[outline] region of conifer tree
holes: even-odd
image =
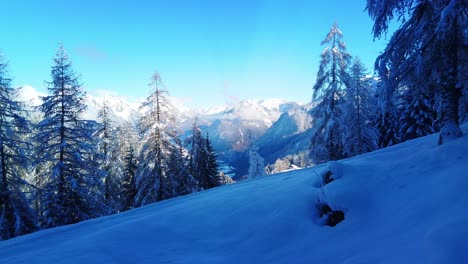
[[[316,83],[313,88],[313,101],[318,104],[311,110],[313,122],[314,132],[311,139],[311,156],[315,163],[322,163],[331,160],[337,160],[343,158],[343,146],[339,121],[342,115],[340,106],[349,77],[346,71],[348,65],[351,57],[346,51],[346,45],[342,40],[343,34],[335,22],[322,44],[327,46],[321,54],[321,59]]]
[[[413,0],[368,0],[366,9],[374,21],[373,34],[378,38],[387,32],[390,22],[396,17],[397,22],[401,22],[400,28],[394,33],[385,50],[376,60],[376,68],[385,82],[387,89],[394,90],[404,86],[415,88],[415,79],[424,79],[431,86],[436,88],[435,92],[441,103],[438,113],[443,125],[440,132],[439,145],[447,139],[460,137],[462,132],[459,126],[459,101],[463,87],[466,86],[466,63],[468,56],[466,45],[466,29],[468,25],[466,3],[462,0],[445,0],[435,1]]]
[[[195,178],[191,175],[189,170],[188,161],[184,153],[184,149],[180,140],[176,139],[176,144],[169,156],[168,166],[168,170],[167,174],[173,184],[173,197],[197,192],[199,189],[198,183]]]
[[[11,87],[11,80],[8,76],[7,65],[4,61],[2,54],[0,52],[0,103],[1,107],[0,114],[0,240],[5,240],[17,236],[29,233],[34,231],[38,228],[35,216],[29,204],[25,191],[30,188],[29,184],[25,181],[24,177],[28,168],[28,161],[26,155],[31,146],[25,140],[30,131],[28,123],[24,117],[25,115],[23,105],[16,100],[18,90]]]
[[[123,162],[120,155],[121,144],[117,137],[115,128],[113,127],[113,123],[111,119],[111,110],[107,101],[104,99],[103,103],[98,112],[98,119],[100,123],[99,129],[95,135],[98,141],[97,157],[100,167],[100,168],[104,175],[103,177],[104,181],[104,198],[108,206],[114,211],[118,211],[121,206],[121,193],[120,191],[123,178]]]
[[[192,135],[190,139],[190,152],[189,169],[190,173],[197,181],[199,185],[202,189],[206,189],[208,185],[208,182],[206,178],[203,174],[203,168],[205,160],[204,153],[204,147],[203,138],[201,132],[201,130],[195,122],[192,129]]]
[[[195,123],[192,130],[190,161],[190,172],[197,181],[200,187],[205,190],[211,188],[219,186],[225,181],[224,177],[221,177],[218,171],[217,157],[212,146],[207,133],[206,139],[201,135],[201,130]]]
[[[223,177],[219,174],[218,169],[217,156],[209,138],[208,132],[205,139],[203,156],[205,157],[205,163],[203,167],[204,168],[203,172],[205,176],[207,179],[208,184],[206,189],[209,188],[213,188],[222,185],[223,180],[224,182],[224,177]]]
[[[399,130],[399,125],[398,112],[394,98],[393,93],[390,93],[388,89],[385,88],[386,82],[381,82],[376,91],[377,101],[375,114],[372,122],[372,126],[376,129],[377,133],[377,144],[379,148],[384,148],[399,143],[400,141],[398,134]]]
[[[259,149],[257,144],[254,142],[252,142],[252,138],[250,132],[249,133],[249,141],[251,142],[251,146],[249,152],[249,161],[248,178],[257,178],[255,177],[263,176],[265,173],[264,167],[265,167],[264,163],[264,159],[262,158],[258,152]]]
[[[126,153],[124,160],[124,171],[122,183],[121,188],[121,192],[122,202],[120,211],[125,211],[133,208],[134,200],[135,200],[136,192],[135,179],[138,167],[137,162],[137,157],[134,150],[133,146],[129,146]]]
[[[102,172],[98,169],[98,165],[95,160],[97,142],[92,138],[97,128],[96,122],[80,119],[81,115],[86,108],[84,101],[85,94],[82,89],[78,79],[72,69],[71,63],[62,45],[60,45],[51,70],[52,81],[48,83],[49,95],[42,98],[42,104],[38,108],[42,113],[44,118],[39,124],[37,137],[38,145],[38,151],[43,158],[39,161],[46,166],[42,172],[41,178],[42,186],[41,205],[42,226],[51,227],[75,223],[92,218],[107,214],[107,207],[103,204],[100,196],[102,191]]]
[[[373,126],[371,126],[372,97],[371,88],[369,81],[366,77],[366,70],[364,66],[357,57],[353,62],[350,71],[350,77],[349,86],[344,99],[343,116],[343,148],[347,157],[350,157],[375,150],[377,147],[377,132]]]
[[[436,115],[435,111],[431,108],[430,97],[423,91],[419,91],[415,88],[411,88],[404,91],[403,97],[404,105],[399,119],[400,126],[399,133],[401,141],[404,141],[424,136],[435,132],[433,125]]]
[[[135,199],[135,206],[141,206],[165,199],[166,195],[163,187],[166,183],[167,159],[172,147],[172,140],[175,134],[173,108],[167,98],[168,92],[164,88],[159,74],[155,73],[150,84],[153,88],[153,91],[143,104],[142,109],[146,111],[140,121],[140,129],[142,136],[142,144],[139,153],[139,169],[136,178],[136,182],[137,193]]]

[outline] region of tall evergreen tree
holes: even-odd
[[[102,105],[98,112],[98,119],[100,123],[99,129],[96,133],[96,137],[98,141],[98,148],[97,157],[101,170],[104,174],[104,198],[108,206],[114,211],[118,211],[122,205],[120,188],[123,180],[123,162],[120,151],[121,145],[117,137],[115,128],[113,127],[113,123],[111,119],[111,110],[107,101],[108,100],[104,100]]]
[[[385,50],[376,60],[376,68],[387,83],[386,88],[393,90],[401,86],[407,86],[414,89],[414,79],[423,78],[433,87],[437,87],[436,93],[442,103],[438,114],[443,124],[440,135],[439,144],[450,138],[460,137],[462,132],[459,126],[459,102],[461,91],[466,84],[466,74],[464,65],[467,60],[467,38],[466,29],[468,25],[466,4],[464,0],[442,0],[438,1],[416,0],[367,0],[367,7],[368,13],[374,21],[373,33],[376,38],[387,32],[390,21],[396,17],[401,24],[399,29],[394,33]]]
[[[204,151],[204,144],[202,135],[201,130],[195,122],[192,129],[192,135],[190,139],[190,150],[189,169],[190,173],[197,181],[199,185],[202,189],[207,189],[208,184],[208,180],[203,174],[203,167],[205,162]]]
[[[372,126],[377,130],[377,144],[379,148],[384,148],[396,144],[400,142],[399,135],[399,127],[398,110],[395,101],[395,97],[393,96],[393,92],[386,88],[386,82],[380,82],[377,87],[376,94],[377,100],[374,118],[373,117]]]
[[[204,146],[203,156],[205,157],[205,163],[203,167],[204,168],[203,173],[207,179],[208,184],[205,189],[209,188],[213,188],[222,185],[223,181],[224,181],[224,177],[221,176],[218,170],[218,167],[217,156],[209,138],[208,132],[204,141],[205,141]]]
[[[11,87],[11,80],[8,76],[7,69],[7,65],[4,61],[2,54],[0,52],[0,103],[1,107],[0,114],[0,216],[0,240],[4,240],[35,231],[37,227],[35,216],[30,206],[25,193],[29,185],[24,178],[28,165],[26,154],[30,147],[24,138],[28,136],[29,130],[22,104],[16,100],[18,90]]]
[[[351,57],[346,51],[346,46],[342,39],[343,35],[336,22],[321,44],[326,46],[321,55],[321,59],[316,83],[313,88],[313,101],[318,103],[311,111],[313,122],[314,132],[311,139],[311,156],[316,163],[322,163],[331,160],[337,160],[343,158],[343,148],[339,120],[342,114],[340,104],[347,84],[349,80],[346,70]]]
[[[259,149],[257,144],[254,142],[251,141],[253,141],[249,130],[249,140],[251,143],[251,146],[249,152],[249,161],[248,178],[255,178],[259,176],[263,176],[265,173],[264,167],[265,167],[264,163],[264,159],[262,158],[258,152]]]
[[[361,154],[375,150],[377,147],[377,132],[373,126],[371,126],[372,96],[371,87],[369,81],[366,77],[366,70],[364,66],[357,57],[353,62],[350,71],[350,80],[345,99],[343,111],[343,136],[344,152],[348,158],[349,157]]]
[[[190,155],[190,172],[193,177],[198,181],[199,185],[202,189],[208,189],[222,185],[222,182],[224,182],[224,176],[221,180],[218,170],[217,157],[212,146],[210,141],[208,135],[204,138],[201,133],[201,129],[195,124],[192,130],[191,146]]]
[[[162,200],[167,196],[163,187],[166,183],[167,158],[172,148],[172,140],[175,134],[174,123],[173,108],[167,97],[168,92],[164,88],[159,74],[155,73],[152,78],[151,86],[153,86],[153,91],[143,104],[142,109],[146,111],[140,122],[140,128],[142,136],[142,145],[139,152],[140,166],[136,178],[136,182],[137,193],[135,199],[135,206],[140,206]]]
[[[433,108],[431,108],[430,98],[426,93],[415,88],[405,89],[402,98],[404,102],[399,121],[400,125],[399,133],[401,141],[404,141],[427,135],[435,132],[433,125],[435,120],[436,114]]]
[[[200,189],[196,180],[190,173],[188,162],[181,141],[177,139],[175,148],[171,152],[169,156],[167,177],[168,176],[173,184],[173,197],[197,192]]]
[[[42,113],[44,118],[39,124],[37,139],[39,143],[38,152],[43,157],[40,162],[47,166],[42,173],[42,193],[41,200],[42,224],[46,227],[51,227],[74,223],[100,216],[107,213],[107,209],[103,203],[100,194],[101,190],[102,174],[95,161],[96,145],[93,135],[97,128],[96,122],[79,119],[86,107],[84,100],[85,95],[78,80],[72,69],[71,63],[62,45],[60,45],[51,70],[52,81],[48,83],[49,95],[42,98],[42,104],[38,108]]]
[[[139,137],[136,125],[134,122],[127,121],[116,129],[117,138],[116,140],[120,142],[119,145],[120,147],[118,156],[120,157],[122,170],[122,174],[119,192],[120,192],[120,199],[121,203],[119,211],[125,211],[134,207],[134,203],[137,190],[136,189],[136,177],[138,170],[138,156],[137,152]]]
[[[124,171],[122,183],[121,188],[121,192],[122,202],[121,206],[120,211],[125,211],[133,208],[135,198],[136,194],[136,188],[135,179],[138,167],[137,162],[137,157],[134,149],[132,146],[128,146],[124,160]]]

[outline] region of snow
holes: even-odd
[[[40,97],[45,96],[47,95],[42,93],[41,93],[31,86],[29,85],[25,85],[21,87],[19,95],[19,100],[26,102],[32,106],[37,106],[41,104],[42,102],[40,98]]]
[[[310,168],[258,178],[158,203],[116,215],[86,221],[78,224],[47,230],[5,241],[0,242],[0,263],[287,263],[452,263],[468,263],[468,192],[468,136],[457,138],[437,147],[437,135],[431,135],[350,159],[330,163]],[[342,210],[345,214],[345,220],[334,227],[324,226],[318,215],[315,203],[319,200],[326,203],[334,210]],[[335,180],[326,185],[322,183],[321,176],[327,169],[331,171]],[[464,135],[468,135],[468,123],[462,127]]]

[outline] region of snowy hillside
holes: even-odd
[[[269,176],[207,191],[147,206],[117,215],[92,220],[69,226],[51,229],[2,242],[0,242],[0,263],[348,263],[389,263],[468,263],[468,210],[468,135],[438,147],[436,134],[349,159],[326,164],[312,168]],[[317,210],[317,202],[328,205],[331,209],[344,211],[345,219],[334,227],[325,226]],[[335,180],[324,186],[322,177],[328,170]],[[468,125],[464,124],[463,131],[468,134]]]

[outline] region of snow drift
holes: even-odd
[[[468,263],[468,135],[452,141],[437,147],[437,135],[431,135],[357,157],[310,168],[252,180],[158,203],[116,215],[92,220],[77,224],[43,231],[6,241],[0,242],[0,263],[348,263]],[[317,209],[317,203],[325,203],[332,209],[344,212],[344,220],[333,227],[326,226]],[[322,181],[328,170],[333,180]],[[468,134],[468,125],[463,125],[464,133]]]

